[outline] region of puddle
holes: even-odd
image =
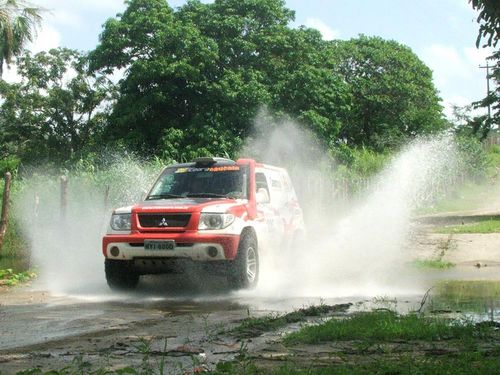
[[[471,281],[457,280],[448,280],[437,283],[432,290],[426,306],[426,311],[431,313],[450,314],[457,316],[479,321],[489,320],[500,321],[500,281],[489,281],[475,280]]]

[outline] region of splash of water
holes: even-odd
[[[314,189],[325,172],[330,173],[334,167],[313,135],[292,122],[283,122],[270,126],[262,119],[257,126],[260,132],[251,141],[251,146],[244,151],[246,156],[257,156],[260,161],[287,167],[291,173],[308,221],[309,237],[307,246],[294,253],[278,253],[262,259],[261,278],[258,288],[248,293],[255,296],[299,296],[317,297],[372,296],[406,294],[412,291],[421,292],[419,283],[409,276],[408,262],[412,255],[406,250],[413,211],[427,201],[432,194],[438,176],[449,175],[454,168],[455,153],[453,141],[447,137],[415,141],[394,158],[390,165],[375,178],[366,194],[340,216],[338,207],[343,203],[336,198],[318,195]],[[26,179],[15,203],[14,212],[31,244],[33,261],[39,268],[41,286],[54,292],[83,294],[97,292],[109,292],[104,279],[101,239],[108,221],[111,208],[136,202],[150,185],[160,169],[159,165],[146,166],[143,162],[129,158],[122,159],[117,158],[103,171],[81,173],[69,176],[68,206],[65,218],[60,215],[60,190],[58,177],[35,176]],[[106,186],[110,187],[109,205],[105,204]],[[39,208],[34,212],[35,196],[39,197]]]
[[[250,294],[269,296],[313,296],[326,297],[404,295],[421,293],[423,287],[411,265],[413,257],[410,235],[412,226],[412,218],[416,209],[426,205],[436,195],[437,186],[443,184],[443,178],[450,178],[456,169],[457,154],[453,140],[448,136],[441,136],[431,139],[422,139],[414,141],[393,158],[389,165],[371,182],[371,186],[358,201],[350,205],[339,219],[337,211],[342,202],[332,197],[328,198],[305,190],[298,196],[307,215],[308,238],[307,245],[295,252],[284,252],[268,251],[261,268],[261,278],[258,288]],[[311,134],[303,132],[298,125],[286,121],[271,129],[261,141],[258,137],[252,141],[265,143],[264,162],[272,163],[276,160],[284,160],[284,166],[289,167],[295,184],[304,184],[304,180],[313,179],[311,186],[318,183],[317,176],[321,175],[302,154],[288,151],[293,150],[317,149],[317,143],[311,144]],[[319,170],[325,165],[324,153],[317,153],[313,157]],[[272,140],[278,140],[275,146]]]
[[[30,244],[32,260],[39,273],[38,286],[56,293],[81,293],[97,291],[108,291],[104,278],[104,268],[101,250],[101,240],[109,220],[111,209],[117,206],[131,204],[138,200],[150,186],[159,172],[159,166],[145,163],[131,157],[114,157],[107,167],[100,170],[86,169],[68,174],[67,206],[64,211],[61,206],[61,185],[59,176],[52,174],[36,174],[24,179],[14,202],[13,212]]]

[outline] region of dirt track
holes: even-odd
[[[263,298],[242,294],[233,294],[220,288],[216,279],[200,288],[179,288],[183,281],[155,277],[142,282],[139,292],[129,295],[116,295],[106,291],[94,296],[56,296],[37,288],[25,287],[1,291],[0,316],[0,368],[3,375],[30,368],[59,369],[75,361],[87,361],[98,367],[119,368],[125,366],[140,366],[144,359],[144,348],[149,345],[150,362],[154,367],[160,358],[166,359],[170,367],[181,373],[206,366],[211,367],[218,361],[231,359],[243,352],[251,352],[267,360],[279,358],[284,349],[278,343],[280,332],[268,333],[250,340],[241,340],[227,332],[246,317],[264,315],[278,310],[285,311],[319,302],[320,298],[282,298],[278,296]],[[431,233],[428,225],[417,231],[416,244],[413,250],[416,259],[440,259],[456,263],[458,267],[443,273],[444,277],[472,279],[500,279],[500,234],[474,235],[443,235]],[[352,309],[370,305],[369,299],[353,298],[327,299],[323,302],[331,305],[349,302],[354,303]],[[419,297],[412,296],[405,299],[407,307],[418,303]],[[398,307],[404,309],[405,302],[401,302]]]

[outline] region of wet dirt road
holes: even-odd
[[[232,292],[224,288],[220,279],[213,278],[189,285],[183,276],[158,276],[145,278],[135,293],[119,294],[109,291],[103,280],[97,284],[62,293],[49,292],[43,285],[36,285],[0,290],[0,371],[2,375],[38,367],[45,371],[72,366],[86,366],[90,362],[93,369],[101,368],[116,369],[126,367],[157,366],[165,361],[172,373],[190,373],[201,368],[212,368],[220,360],[230,360],[244,352],[262,352],[279,356],[280,347],[274,353],[272,347],[278,341],[284,330],[266,333],[250,339],[243,339],[231,333],[231,329],[240,324],[243,319],[290,311],[307,306],[322,304],[335,305],[352,304],[346,309],[341,309],[340,314],[376,307],[389,307],[404,312],[418,308],[425,291],[438,280],[500,280],[500,239],[499,235],[471,236],[454,236],[430,234],[421,238],[413,249],[417,258],[433,258],[439,253],[442,258],[450,257],[458,266],[448,270],[420,271],[426,282],[411,292],[363,294],[363,287],[351,293],[312,293],[307,297],[294,296],[294,290],[282,290],[278,293]],[[500,320],[500,302],[492,312],[494,319]],[[285,327],[286,331],[297,329],[301,323]],[[479,262],[482,267],[474,267]]]
[[[172,373],[190,373],[201,368],[213,368],[216,363],[222,360],[231,360],[245,351],[269,353],[273,344],[278,342],[283,331],[269,332],[246,340],[231,334],[230,330],[248,316],[257,317],[319,304],[350,306],[341,309],[340,314],[376,307],[390,307],[406,312],[418,307],[423,294],[417,294],[384,300],[355,296],[339,298],[261,296],[251,292],[235,293],[221,288],[220,280],[211,279],[198,286],[181,286],[183,278],[156,276],[142,280],[138,291],[131,294],[118,294],[108,291],[105,284],[100,292],[71,294],[58,295],[31,287],[16,288],[3,292],[0,307],[0,374],[14,374],[19,371],[38,367],[44,370],[59,369],[69,366],[85,366],[90,362],[94,369],[103,367],[115,369],[131,366],[135,368],[146,365],[154,368],[164,361]],[[491,278],[499,272],[497,268],[479,270],[481,277]],[[454,278],[468,272],[478,275],[475,269],[450,271],[449,277]],[[301,323],[285,328],[289,331],[300,327]]]
[[[259,297],[225,291],[215,279],[202,285],[179,288],[182,279],[157,276],[142,280],[138,291],[131,294],[118,294],[108,291],[104,284],[101,293],[65,295],[56,295],[31,287],[17,288],[2,292],[0,307],[0,374],[6,374],[37,367],[46,371],[50,369],[60,369],[76,361],[91,362],[94,367],[119,368],[126,366],[140,366],[145,359],[145,351],[151,356],[166,359],[171,368],[188,372],[198,366],[212,366],[220,360],[230,360],[241,351],[242,341],[227,333],[230,329],[249,316],[257,317],[279,311],[287,311],[319,303],[338,304],[352,301],[352,298],[322,299],[318,297],[302,298]],[[269,335],[260,339],[250,340],[250,346],[254,348],[267,342]],[[363,298],[357,301],[363,304]]]

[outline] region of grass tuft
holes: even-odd
[[[262,317],[250,317],[243,320],[239,326],[235,327],[232,331],[237,337],[242,338],[256,337],[266,332],[278,329],[287,325],[303,321],[308,317],[317,317],[332,312],[345,312],[352,305],[349,303],[347,304],[340,304],[331,306],[322,304],[318,305],[314,305],[296,310],[286,314],[273,314]]]
[[[451,262],[447,262],[439,259],[437,261],[436,259],[432,260],[428,259],[430,260],[417,260],[413,262],[413,265],[418,268],[429,269],[427,268],[436,269],[447,269],[451,268],[455,266],[455,264]]]
[[[472,323],[446,320],[441,318],[427,318],[416,314],[400,315],[392,311],[382,310],[383,311],[364,312],[358,313],[346,319],[332,319],[320,325],[303,327],[300,331],[289,334],[284,338],[284,342],[289,345],[301,343],[310,344],[340,340],[375,340],[388,341],[396,339],[411,340],[440,340],[453,338],[457,339],[470,337],[476,333],[477,329]]]
[[[494,216],[496,217],[490,217],[479,221],[475,223],[459,225],[455,226],[450,226],[438,228],[436,230],[437,233],[452,234],[465,234],[478,233],[482,234],[493,233],[500,233],[500,217]]]

